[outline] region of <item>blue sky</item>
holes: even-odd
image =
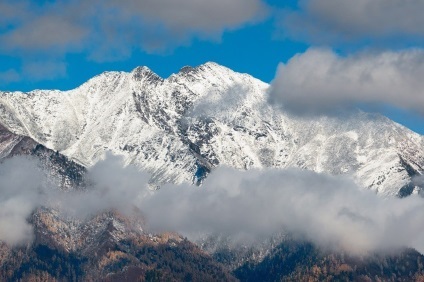
[[[285,98],[298,99],[294,104],[302,106],[303,101],[328,101],[327,106],[335,107],[367,103],[383,105],[377,107],[384,114],[418,132],[424,134],[423,101],[424,94],[420,75],[424,73],[424,56],[421,51],[424,46],[423,16],[424,4],[421,0],[392,1],[388,0],[364,0],[359,2],[348,0],[290,0],[286,1],[230,0],[205,1],[201,0],[110,0],[100,1],[64,0],[56,1],[0,0],[0,90],[12,91],[16,90],[27,91],[34,89],[71,89],[103,71],[114,70],[129,71],[140,65],[146,65],[161,76],[166,77],[187,65],[195,66],[211,60],[237,71],[248,73],[268,83],[276,77],[277,85],[282,85],[278,101],[288,105],[293,101]],[[315,74],[301,79],[302,83],[287,82],[284,77],[292,77],[303,72]],[[324,78],[335,85],[314,82]],[[362,83],[364,75],[371,78],[372,82]],[[350,74],[348,83],[340,73]],[[328,74],[330,70],[338,69],[338,74]],[[287,92],[301,94],[291,97]],[[283,64],[276,75],[279,62]]]

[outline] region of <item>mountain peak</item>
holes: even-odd
[[[233,72],[232,70],[226,67],[215,62],[209,61],[205,63],[198,66],[197,69],[201,69],[204,70],[208,69],[209,70],[220,71],[224,71],[228,72],[229,71]]]
[[[227,75],[230,73],[234,73],[232,70],[217,63],[209,61],[203,64],[196,66],[192,66],[188,65],[184,66],[177,72],[171,75],[169,78],[181,76],[192,75],[198,73],[210,73],[215,76],[218,75],[218,76]],[[136,81],[147,80],[154,82],[163,81],[167,78],[163,78],[146,66],[138,66],[130,72],[131,77]]]
[[[130,72],[133,73],[153,73],[153,72],[149,67],[145,66],[139,66],[135,68]]]
[[[187,65],[182,67],[175,75],[179,76],[201,72],[208,72],[212,71],[216,73],[222,72],[223,70],[227,70],[226,73],[230,70],[214,62],[207,62],[205,63],[194,67]],[[145,79],[152,81],[163,81],[164,79],[146,66],[140,66],[133,69],[130,73],[134,80],[139,81]]]
[[[133,79],[137,81],[146,80],[152,81],[154,82],[163,81],[163,78],[158,75],[149,68],[145,66],[140,66],[131,71],[131,75]]]

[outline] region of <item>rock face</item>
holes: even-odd
[[[153,173],[153,181],[158,183],[191,181],[198,184],[217,165],[226,165],[242,169],[272,167],[283,168],[294,166],[316,171],[334,174],[351,174],[363,185],[383,195],[398,195],[405,196],[418,190],[411,183],[411,177],[423,173],[424,161],[424,144],[421,136],[382,116],[358,112],[344,118],[326,117],[309,119],[290,116],[266,103],[268,85],[248,75],[237,73],[214,63],[207,63],[196,68],[186,67],[165,80],[145,67],[136,68],[131,73],[117,72],[107,72],[93,78],[74,90],[63,91],[36,90],[28,93],[14,92],[0,92],[0,123],[8,131],[16,135],[28,137],[51,150],[57,151],[79,164],[89,167],[99,160],[107,150],[124,156],[127,163],[135,164]],[[6,137],[7,141],[2,141],[2,152],[8,152],[16,140]]]

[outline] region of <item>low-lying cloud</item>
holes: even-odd
[[[356,43],[363,42],[367,43],[388,44],[394,45],[399,44],[409,44],[412,42],[423,42],[424,38],[424,30],[421,28],[424,23],[424,19],[421,14],[424,9],[424,2],[420,0],[406,0],[402,1],[394,0],[359,0],[355,1],[345,0],[299,0],[299,9],[296,11],[287,11],[282,15],[280,25],[281,31],[284,35],[314,43],[323,44]]]
[[[149,175],[138,171],[135,167],[128,166],[124,168],[120,158],[110,156],[87,172],[91,185],[83,192],[63,192],[45,185],[45,180],[40,173],[39,166],[35,161],[22,158],[7,160],[0,165],[1,202],[0,217],[0,240],[13,245],[31,241],[32,229],[26,220],[34,209],[40,206],[53,206],[67,215],[86,217],[110,209],[116,209],[125,213],[130,213],[133,207],[139,208],[147,219],[147,229],[153,231],[175,231],[194,239],[199,234],[214,234],[218,233],[239,238],[260,238],[273,235],[283,230],[327,248],[348,251],[354,254],[364,254],[370,251],[386,251],[408,246],[424,252],[424,228],[421,223],[424,219],[424,198],[414,195],[405,199],[391,198],[383,198],[357,186],[351,178],[331,176],[298,169],[280,170],[262,170],[240,171],[230,168],[222,167],[212,172],[201,187],[190,185],[166,185],[158,191],[151,191],[148,187]]]
[[[201,188],[195,188],[187,186],[166,187],[156,193],[150,198],[145,198],[141,206],[152,226],[161,230],[174,230],[185,234],[220,233],[238,237],[241,235],[263,237],[285,230],[321,246],[360,254],[377,250],[390,250],[406,246],[410,246],[424,252],[424,228],[420,223],[424,218],[424,200],[417,196],[401,199],[394,198],[384,199],[367,190],[361,189],[350,178],[336,177],[297,169],[283,170],[269,170],[261,171],[255,170],[246,172],[228,168],[219,168],[210,175]]]
[[[98,162],[87,174],[87,189],[83,190],[63,192],[48,177],[43,171],[43,166],[37,159],[26,157],[15,157],[3,161],[0,165],[0,240],[12,245],[20,245],[30,242],[33,237],[33,227],[28,223],[28,219],[35,209],[43,206],[56,209],[65,215],[81,219],[112,209],[117,210],[125,214],[130,214],[139,202],[139,198],[145,193],[149,193],[148,186],[149,175],[140,171],[135,167],[123,167],[124,161],[119,157],[108,155],[106,160]]]
[[[107,154],[106,159],[98,162],[88,171],[87,178],[88,186],[85,191],[76,193],[61,194],[56,200],[60,200],[59,209],[69,215],[82,218],[112,209],[118,210],[125,214],[130,214],[134,208],[138,206],[141,199],[144,195],[150,193],[149,184],[150,175],[133,166],[124,167],[124,160],[120,157]]]
[[[269,94],[270,102],[280,106],[284,109],[298,115],[323,114],[336,113],[362,104],[377,105],[390,105],[423,114],[424,98],[424,51],[420,49],[412,49],[398,52],[364,53],[343,57],[328,49],[316,49],[312,48],[301,54],[296,55],[285,64],[280,64]]]

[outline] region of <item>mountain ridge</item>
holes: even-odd
[[[94,77],[75,89],[67,91],[49,90],[37,90],[26,93],[20,92],[0,92],[0,122],[10,131],[23,136],[28,136],[46,147],[59,152],[76,162],[89,167],[101,159],[107,150],[125,157],[126,164],[133,164],[152,173],[152,182],[159,184],[170,182],[180,183],[186,181],[200,184],[209,172],[219,165],[225,165],[241,169],[275,167],[284,168],[293,166],[331,174],[351,174],[364,186],[384,195],[398,195],[403,187],[409,186],[414,175],[421,175],[424,170],[424,145],[423,137],[384,117],[358,111],[345,118],[334,117],[302,118],[289,115],[267,103],[267,93],[269,85],[246,74],[241,74],[212,62],[195,67],[186,67],[164,79],[146,67],[138,67],[130,72],[106,72]],[[419,187],[412,187],[407,193],[419,192]]]

